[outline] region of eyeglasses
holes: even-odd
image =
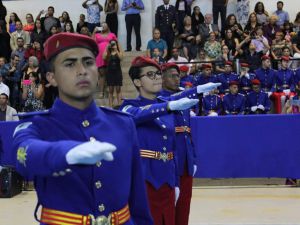
[[[141,78],[145,76],[152,80],[156,79],[157,76],[161,77],[162,74],[161,71],[147,71],[149,72],[145,72],[147,73],[142,75],[138,78]]]

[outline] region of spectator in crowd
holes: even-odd
[[[21,21],[16,13],[12,12],[10,15],[9,24],[8,24],[9,26],[7,30],[8,30],[10,34],[16,31],[16,23],[17,21]]]
[[[102,10],[103,12],[103,7],[99,2],[98,0],[85,0],[82,4],[83,8],[87,9],[87,19],[89,31],[92,33],[94,31],[95,27],[99,27],[100,25],[100,14]]]
[[[64,23],[72,23],[71,19],[70,18],[69,13],[67,11],[63,11],[62,14],[62,16]]]
[[[269,15],[267,11],[265,9],[263,2],[257,2],[255,6],[254,11],[256,13],[257,17],[257,22],[262,25],[264,25],[268,23],[268,19]]]
[[[297,35],[295,35],[292,39],[292,46],[294,54],[293,57],[297,59],[299,59],[300,57],[300,32],[298,32]],[[300,61],[298,60],[294,62],[294,65],[296,68],[299,67],[300,63]]]
[[[64,26],[64,32],[73,33],[74,33],[74,28],[71,22],[66,22]]]
[[[24,111],[26,112],[39,111],[44,110],[43,102],[44,92],[44,88],[42,84],[40,83],[39,74],[35,72],[31,72],[30,74],[29,72],[29,80],[23,80],[23,88],[22,99],[25,101],[24,106]]]
[[[5,79],[8,74],[8,69],[9,71],[8,67],[8,64],[5,63],[7,62],[6,58],[2,57],[0,57],[0,73],[2,76],[4,81]]]
[[[182,40],[183,52],[185,57],[190,60],[193,59],[195,59],[197,55],[197,47],[201,39],[200,35],[198,35],[193,32],[192,25],[191,17],[190,16],[186,16],[184,19],[183,23],[184,25],[182,33],[181,32],[180,37]]]
[[[216,89],[211,91],[210,91],[208,95],[203,96],[202,101],[202,109],[203,115],[208,116],[216,116],[221,115],[222,111],[222,100],[220,96],[218,94],[218,90]]]
[[[241,58],[244,61],[249,63],[249,72],[253,72],[260,67],[261,63],[261,51],[260,53],[256,52],[256,44],[251,41],[251,37],[249,36],[247,36],[240,44],[237,49],[242,48],[243,50],[243,54]]]
[[[260,82],[258,79],[254,79],[251,81],[252,85],[252,90],[247,96],[246,104],[247,110],[249,114],[265,114],[269,112],[271,107],[271,102],[268,96],[268,94],[262,91],[260,86]]]
[[[76,32],[79,33],[81,32],[81,28],[85,26],[86,28],[88,25],[88,24],[85,20],[85,16],[84,14],[80,14],[78,23],[77,24],[76,28]]]
[[[0,72],[0,93],[3,93],[7,95],[8,96],[10,95],[10,91],[8,86],[3,82],[5,78],[3,74]]]
[[[153,52],[155,48],[159,49],[160,55],[163,57],[161,58],[166,58],[168,53],[168,48],[167,44],[165,40],[161,39],[161,34],[159,29],[158,28],[154,28],[153,31],[153,39],[149,41],[148,40],[147,48],[147,52],[146,54],[147,56],[152,58],[153,56]]]
[[[0,22],[1,20],[4,21],[6,20],[7,12],[6,8],[3,4],[2,0],[0,0]],[[2,28],[4,29],[3,26]]]
[[[32,32],[33,32],[35,24],[34,21],[33,15],[31,13],[27,13],[29,14],[26,14],[26,24],[23,26],[23,30],[29,32],[30,35]]]
[[[56,34],[60,32],[60,31],[56,25],[52,25],[54,26],[50,27],[50,30],[48,34],[47,35],[47,39],[51,37],[51,36]]]
[[[285,56],[283,57],[287,57],[291,59],[292,59],[291,54],[291,48],[287,47],[289,46],[284,46],[282,49],[282,57]],[[288,67],[288,68],[292,69],[296,69],[292,67],[294,66],[293,63],[295,63],[291,60],[290,62],[289,60]],[[281,63],[282,62],[278,61],[278,69],[281,69]]]
[[[26,50],[24,44],[24,39],[22,37],[18,37],[20,38],[17,38],[17,47],[13,52],[12,50],[12,55],[18,55],[19,59],[19,63],[18,66],[19,70],[23,70],[23,66],[24,67],[26,63],[25,54]]]
[[[99,77],[98,84],[100,91],[101,98],[105,97],[104,96],[104,91],[105,77],[107,72],[106,68],[107,64],[103,58],[103,54],[108,45],[111,40],[117,40],[116,35],[110,32],[110,30],[107,24],[108,23],[103,22],[101,27],[103,28],[100,31],[96,26],[93,33],[93,37],[95,40],[98,46],[99,53],[96,59],[96,64],[98,68],[99,72]]]
[[[227,6],[228,0],[213,0],[212,3],[213,21],[214,24],[218,24],[219,14],[220,12],[221,25],[221,29],[219,30],[223,30],[225,26],[225,23],[227,11]]]
[[[89,30],[87,26],[83,26],[82,28],[81,26],[80,34],[88,36],[91,36],[91,32],[90,34]]]
[[[42,46],[39,40],[34,40],[30,47],[26,49],[25,56],[24,56],[27,61],[29,57],[33,56],[37,57],[38,61],[41,62],[44,60],[44,56]]]
[[[257,14],[254,12],[252,12],[249,17],[248,21],[244,29],[244,33],[247,35],[254,36],[256,31],[257,27],[262,26],[260,25],[262,24],[258,23]]]
[[[11,34],[10,45],[11,48],[13,52],[14,51],[19,47],[17,42],[22,38],[24,43],[24,47],[30,44],[30,36],[29,32],[25,31],[23,31],[23,26],[21,21],[17,21],[16,24],[16,31]]]
[[[191,16],[191,9],[186,0],[176,0],[175,7],[176,12],[178,17],[178,22],[177,27],[179,34],[182,34],[184,31],[184,20],[186,16]]]
[[[8,95],[4,93],[1,93],[0,96],[0,121],[19,121],[19,119],[17,115],[16,117],[17,112],[16,109],[15,109],[8,105]],[[1,78],[1,74],[0,76]]]
[[[229,93],[224,96],[223,99],[223,106],[225,114],[226,115],[241,115],[245,114],[246,108],[246,100],[245,96],[239,93],[238,94],[239,89],[238,85],[239,85],[238,81],[231,81],[229,85]]]
[[[104,10],[106,14],[106,22],[110,28],[111,32],[118,36],[118,12],[119,8],[118,1],[116,0],[106,0]]]
[[[224,94],[229,93],[230,89],[229,90],[230,82],[234,81],[237,82],[238,82],[238,75],[232,72],[233,70],[233,63],[231,61],[227,61],[226,63],[225,61],[225,69],[224,73],[219,74],[218,77],[218,82],[222,83],[221,84],[221,86],[219,88],[220,94]]]
[[[261,58],[262,64],[260,69],[255,70],[256,78],[260,81],[262,90],[265,92],[268,92],[268,96],[270,97],[272,93],[273,91],[274,93],[274,82],[276,74],[276,71],[271,68],[271,58],[267,55],[263,55]]]
[[[47,109],[51,108],[54,102],[58,96],[58,90],[56,81],[54,79],[50,79],[53,77],[53,71],[52,71],[50,66],[49,63],[47,63],[43,72],[42,76],[44,79],[45,80],[44,91],[45,92],[43,102],[44,107]]]
[[[296,88],[295,91],[295,96],[292,98],[288,99],[282,111],[283,114],[299,114],[300,112],[300,82],[297,82]],[[296,179],[289,178],[286,180],[286,184],[289,185],[295,185],[296,183]]]
[[[275,112],[280,114],[287,98],[292,97],[294,96],[295,88],[294,76],[294,72],[290,69],[288,67],[290,59],[289,57],[282,56],[281,59],[281,69],[277,71],[275,75],[274,82],[275,92],[273,93],[274,103]]]
[[[111,40],[107,46],[104,53],[103,54],[103,59],[106,61],[107,65],[107,71],[106,80],[109,91],[108,99],[109,101],[109,105],[112,109],[115,106],[114,101],[114,92],[116,92],[116,100],[117,106],[121,106],[121,96],[122,98],[121,90],[123,78],[122,74],[121,65],[121,61],[123,57],[123,52],[120,44],[115,40]]]
[[[199,29],[199,34],[200,34],[202,39],[206,41],[208,40],[211,32],[215,32],[215,33],[218,38],[220,33],[219,30],[218,25],[212,23],[212,15],[210,14],[206,14],[204,18],[204,24],[200,24]]]
[[[280,27],[275,23],[278,21],[278,17],[275,15],[271,15],[269,18],[269,23],[265,25],[264,24],[263,30],[263,34],[268,40],[269,45],[273,44],[272,43],[272,41],[275,37],[276,32],[277,32],[281,31]]]
[[[0,21],[0,57],[4,57],[7,60],[9,60],[11,52],[10,43],[10,36],[8,32],[6,31],[5,26],[3,25],[5,25],[4,21]],[[3,27],[4,26],[4,29]]]
[[[222,41],[222,46],[226,45],[227,46],[229,50],[229,54],[230,60],[235,58],[239,55],[239,51],[242,51],[240,48],[238,52],[237,50],[237,46],[239,46],[239,39],[233,36],[233,31],[230,29],[227,30],[225,30],[225,36],[223,40]],[[242,52],[241,53],[242,55]]]
[[[273,39],[271,47],[271,55],[273,59],[277,60],[281,58],[282,56],[282,51],[284,47],[291,47],[291,43],[286,41],[284,38],[284,36],[283,32],[279,31],[280,32],[276,32],[275,39]],[[274,62],[273,64],[273,68],[276,69],[278,69],[278,62]]]
[[[195,60],[200,62],[201,63],[193,64],[191,65],[196,65],[196,69],[201,68],[201,66],[207,62],[207,61],[211,61],[210,60],[205,51],[203,48],[199,48],[198,52],[198,56]],[[190,61],[193,62],[193,60]]]
[[[208,41],[205,42],[204,49],[207,55],[210,60],[214,60],[220,56],[221,54],[221,44],[216,39],[216,34],[213,32],[212,31],[209,35],[209,37]]]
[[[64,32],[65,26],[64,18],[61,16],[58,18],[60,22],[60,25],[61,29],[59,29],[63,32]]]
[[[217,83],[218,81],[217,77],[212,72],[212,68],[211,64],[202,64],[201,68],[202,72],[201,71],[200,75],[195,76],[194,81],[194,86],[206,84],[211,82],[213,83]]]
[[[181,57],[179,54],[179,52],[178,48],[174,47],[172,50],[172,56],[168,61],[169,63],[173,62],[171,63],[187,63],[188,61],[185,57]]]
[[[296,34],[297,33],[300,31],[300,12],[298,12],[295,18],[293,25],[293,30]]]
[[[241,71],[240,69],[239,79],[240,89],[240,93],[245,95],[249,93],[251,90],[252,79],[253,81],[255,78],[255,74],[253,73],[249,73],[249,64],[247,63],[241,63],[240,65]]]
[[[237,40],[241,40],[243,37],[243,30],[242,26],[238,23],[235,15],[234,14],[230,14],[226,19],[225,24],[222,31],[222,36],[225,37],[225,31],[231,29],[233,36],[233,37],[239,39]]]
[[[144,4],[142,0],[133,0],[135,1],[127,0],[123,0],[121,11],[126,11],[125,19],[127,34],[127,39],[126,37],[127,43],[127,47],[126,51],[132,51],[131,40],[132,29],[134,28],[134,29],[136,36],[136,49],[137,51],[141,51],[141,36],[140,32],[141,22],[140,11],[145,9],[144,8]]]
[[[164,4],[157,7],[155,17],[155,27],[159,29],[161,33],[161,38],[166,41],[168,48],[168,53],[170,57],[171,53],[171,52],[174,46],[174,36],[175,38],[174,32],[176,31],[176,27],[178,23],[178,19],[175,8],[174,6],[169,4],[170,0],[163,0]]]
[[[40,82],[41,80],[41,76],[40,71],[39,62],[38,58],[34,56],[30,56],[28,60],[28,64],[24,69],[23,75],[22,78],[23,82],[25,80],[29,80],[29,75],[33,72],[38,74]]]
[[[225,71],[225,62],[230,61],[234,60],[233,59],[232,55],[231,54],[227,45],[225,44],[223,44],[221,48],[222,53],[218,58],[217,56],[215,64],[216,68],[216,72],[219,73],[224,73]]]
[[[38,19],[36,19],[34,25],[35,23],[34,28],[31,34],[31,42],[32,44],[34,40],[39,40],[39,41],[41,44],[42,47],[44,43],[47,38],[47,34],[42,25],[40,20]]]
[[[39,19],[41,22],[43,29],[48,33],[50,33],[52,27],[54,26],[58,29],[60,30],[61,29],[60,20],[58,18],[54,17],[54,14],[55,10],[53,6],[49,6],[47,12],[47,14],[43,17],[41,19],[41,15],[45,13],[45,11],[43,10],[41,10],[36,19]]]
[[[153,53],[151,59],[155,61],[159,64],[161,65],[161,64],[165,63],[165,59],[161,56],[161,53],[159,49],[158,48],[154,48],[153,51]]]
[[[255,38],[253,37],[251,37],[251,43],[253,43],[254,44],[256,48],[256,52],[261,55],[267,54],[268,50],[269,52],[270,46],[268,42],[268,40],[264,35],[264,33],[262,27],[258,27],[257,26],[255,35],[256,34]]]
[[[204,23],[204,17],[201,11],[199,6],[194,6],[192,16],[191,14],[192,22],[192,27],[193,31],[195,34],[199,34],[199,26]]]
[[[291,42],[291,38],[293,34],[294,36],[293,28],[293,24],[288,21],[285,21],[283,25],[282,31],[284,35],[284,39],[288,42]]]
[[[283,10],[284,3],[282,2],[284,1],[278,1],[277,4],[277,9],[274,13],[278,18],[277,22],[276,23],[278,26],[282,28],[285,21],[289,21],[290,19],[289,14],[288,12]]]
[[[238,22],[243,26],[244,28],[247,23],[249,17],[250,5],[250,0],[237,0],[237,10],[236,15],[237,13],[237,18]]]
[[[5,79],[5,83],[6,83],[10,90],[9,101],[11,106],[19,111],[20,104],[19,100],[20,96],[20,83],[22,75],[22,73],[20,69],[18,67],[20,60],[18,55],[16,55],[12,54],[10,64],[9,62],[8,69],[8,73]]]

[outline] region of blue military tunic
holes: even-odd
[[[186,128],[190,128],[190,110],[184,110],[182,111],[175,111],[173,112],[175,121],[175,127],[184,127],[186,131],[182,132],[177,132],[176,135],[175,144],[178,163],[179,176],[180,175],[181,177],[184,173],[186,167],[189,175],[192,176],[193,174],[193,169],[194,171],[193,165],[196,165],[196,152],[193,144],[191,135]],[[169,91],[165,90],[162,90],[159,94],[160,96],[167,97],[171,96],[173,93]]]
[[[238,81],[238,75],[233,73],[228,73],[230,74],[224,73],[220,73],[218,77],[218,81],[216,81],[221,83],[221,86],[219,86],[219,90],[221,94],[224,94],[229,92],[229,85],[231,81]]]
[[[294,75],[294,71],[293,71],[289,69],[279,69],[275,76],[275,81],[276,91],[281,92],[286,89],[290,89],[290,91],[295,91]]]
[[[231,115],[244,114],[246,105],[244,104],[246,103],[244,95],[240,94],[241,93],[234,94],[228,93],[230,94],[226,94],[223,99],[223,106],[224,110],[227,115]]]
[[[298,83],[300,80],[300,68],[298,68],[294,73],[294,80],[295,84],[299,84]]]
[[[246,94],[250,92],[251,91],[252,83],[251,83],[254,78],[255,80],[255,74],[249,73],[248,72],[248,76],[239,76],[239,80],[240,88],[239,92],[242,94]]]
[[[47,115],[36,116],[31,118],[31,122],[21,124],[16,130],[14,141],[14,148],[18,149],[16,170],[25,177],[33,177],[39,202],[44,207],[84,215],[92,214],[96,217],[100,215],[108,216],[112,212],[122,209],[125,205],[129,204],[131,219],[125,223],[126,225],[143,224],[153,224],[146,199],[144,178],[142,174],[136,130],[132,117],[124,113],[104,108],[98,108],[93,101],[86,110],[78,110],[57,99]],[[69,165],[66,161],[66,153],[74,147],[85,142],[95,140],[112,143],[118,149],[113,153],[114,161],[101,161],[95,165]]]
[[[276,71],[272,69],[266,69],[260,68],[255,71],[256,77],[261,83],[261,87],[263,91],[268,92],[274,92],[275,90],[274,84],[276,73]]]
[[[145,178],[154,188],[159,189],[162,185],[167,184],[171,187],[179,186],[179,177],[177,167],[175,143],[174,115],[169,113],[167,108],[168,102],[156,99],[152,100],[140,96],[135,99],[125,99],[120,108],[123,111],[132,114],[136,123],[138,138],[141,150],[146,150],[169,154],[173,152],[175,159],[166,161],[150,158],[142,157],[142,165]]]
[[[270,112],[271,103],[270,98],[269,100],[268,94],[262,91],[257,92],[253,91],[246,96],[246,105],[247,111],[251,112],[251,107],[261,105],[263,105],[265,109],[264,111],[266,114],[269,110]]]
[[[207,115],[209,114],[209,112],[213,111],[217,113],[218,113],[218,116],[222,111],[222,98],[215,94],[211,94],[206,96],[202,99],[203,104],[202,105],[204,114]]]
[[[180,87],[181,87],[185,88],[186,84],[184,83],[189,82],[193,84],[194,84],[194,76],[190,75],[186,75],[186,76],[180,78]]]
[[[204,76],[201,72],[201,74],[196,76],[195,79],[194,84],[195,86],[200,85],[202,85],[210,82],[215,83],[219,82],[218,81],[217,76],[213,74],[210,75],[212,76]]]

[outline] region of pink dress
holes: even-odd
[[[108,35],[104,36],[100,33],[96,33],[95,36],[95,40],[98,46],[99,53],[97,57],[96,58],[96,64],[98,68],[101,67],[106,66],[107,63],[103,60],[103,54],[107,46],[111,40],[117,40],[116,35],[113,33],[109,33]]]

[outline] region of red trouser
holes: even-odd
[[[157,190],[148,182],[146,182],[146,185],[148,198],[151,214],[153,218],[154,222],[154,225],[175,225],[175,189],[170,187],[168,184],[164,184]]]
[[[281,96],[285,96],[285,93],[281,92],[274,92],[271,97],[274,99],[274,107],[275,113],[280,114],[282,110],[281,97]],[[290,92],[290,94],[286,96],[287,99],[292,97],[296,95],[295,94],[294,92]]]
[[[179,198],[176,205],[176,225],[188,225],[190,209],[190,206],[192,194],[192,189],[193,177],[189,175],[188,174],[186,169],[184,173],[180,178],[180,193]]]

